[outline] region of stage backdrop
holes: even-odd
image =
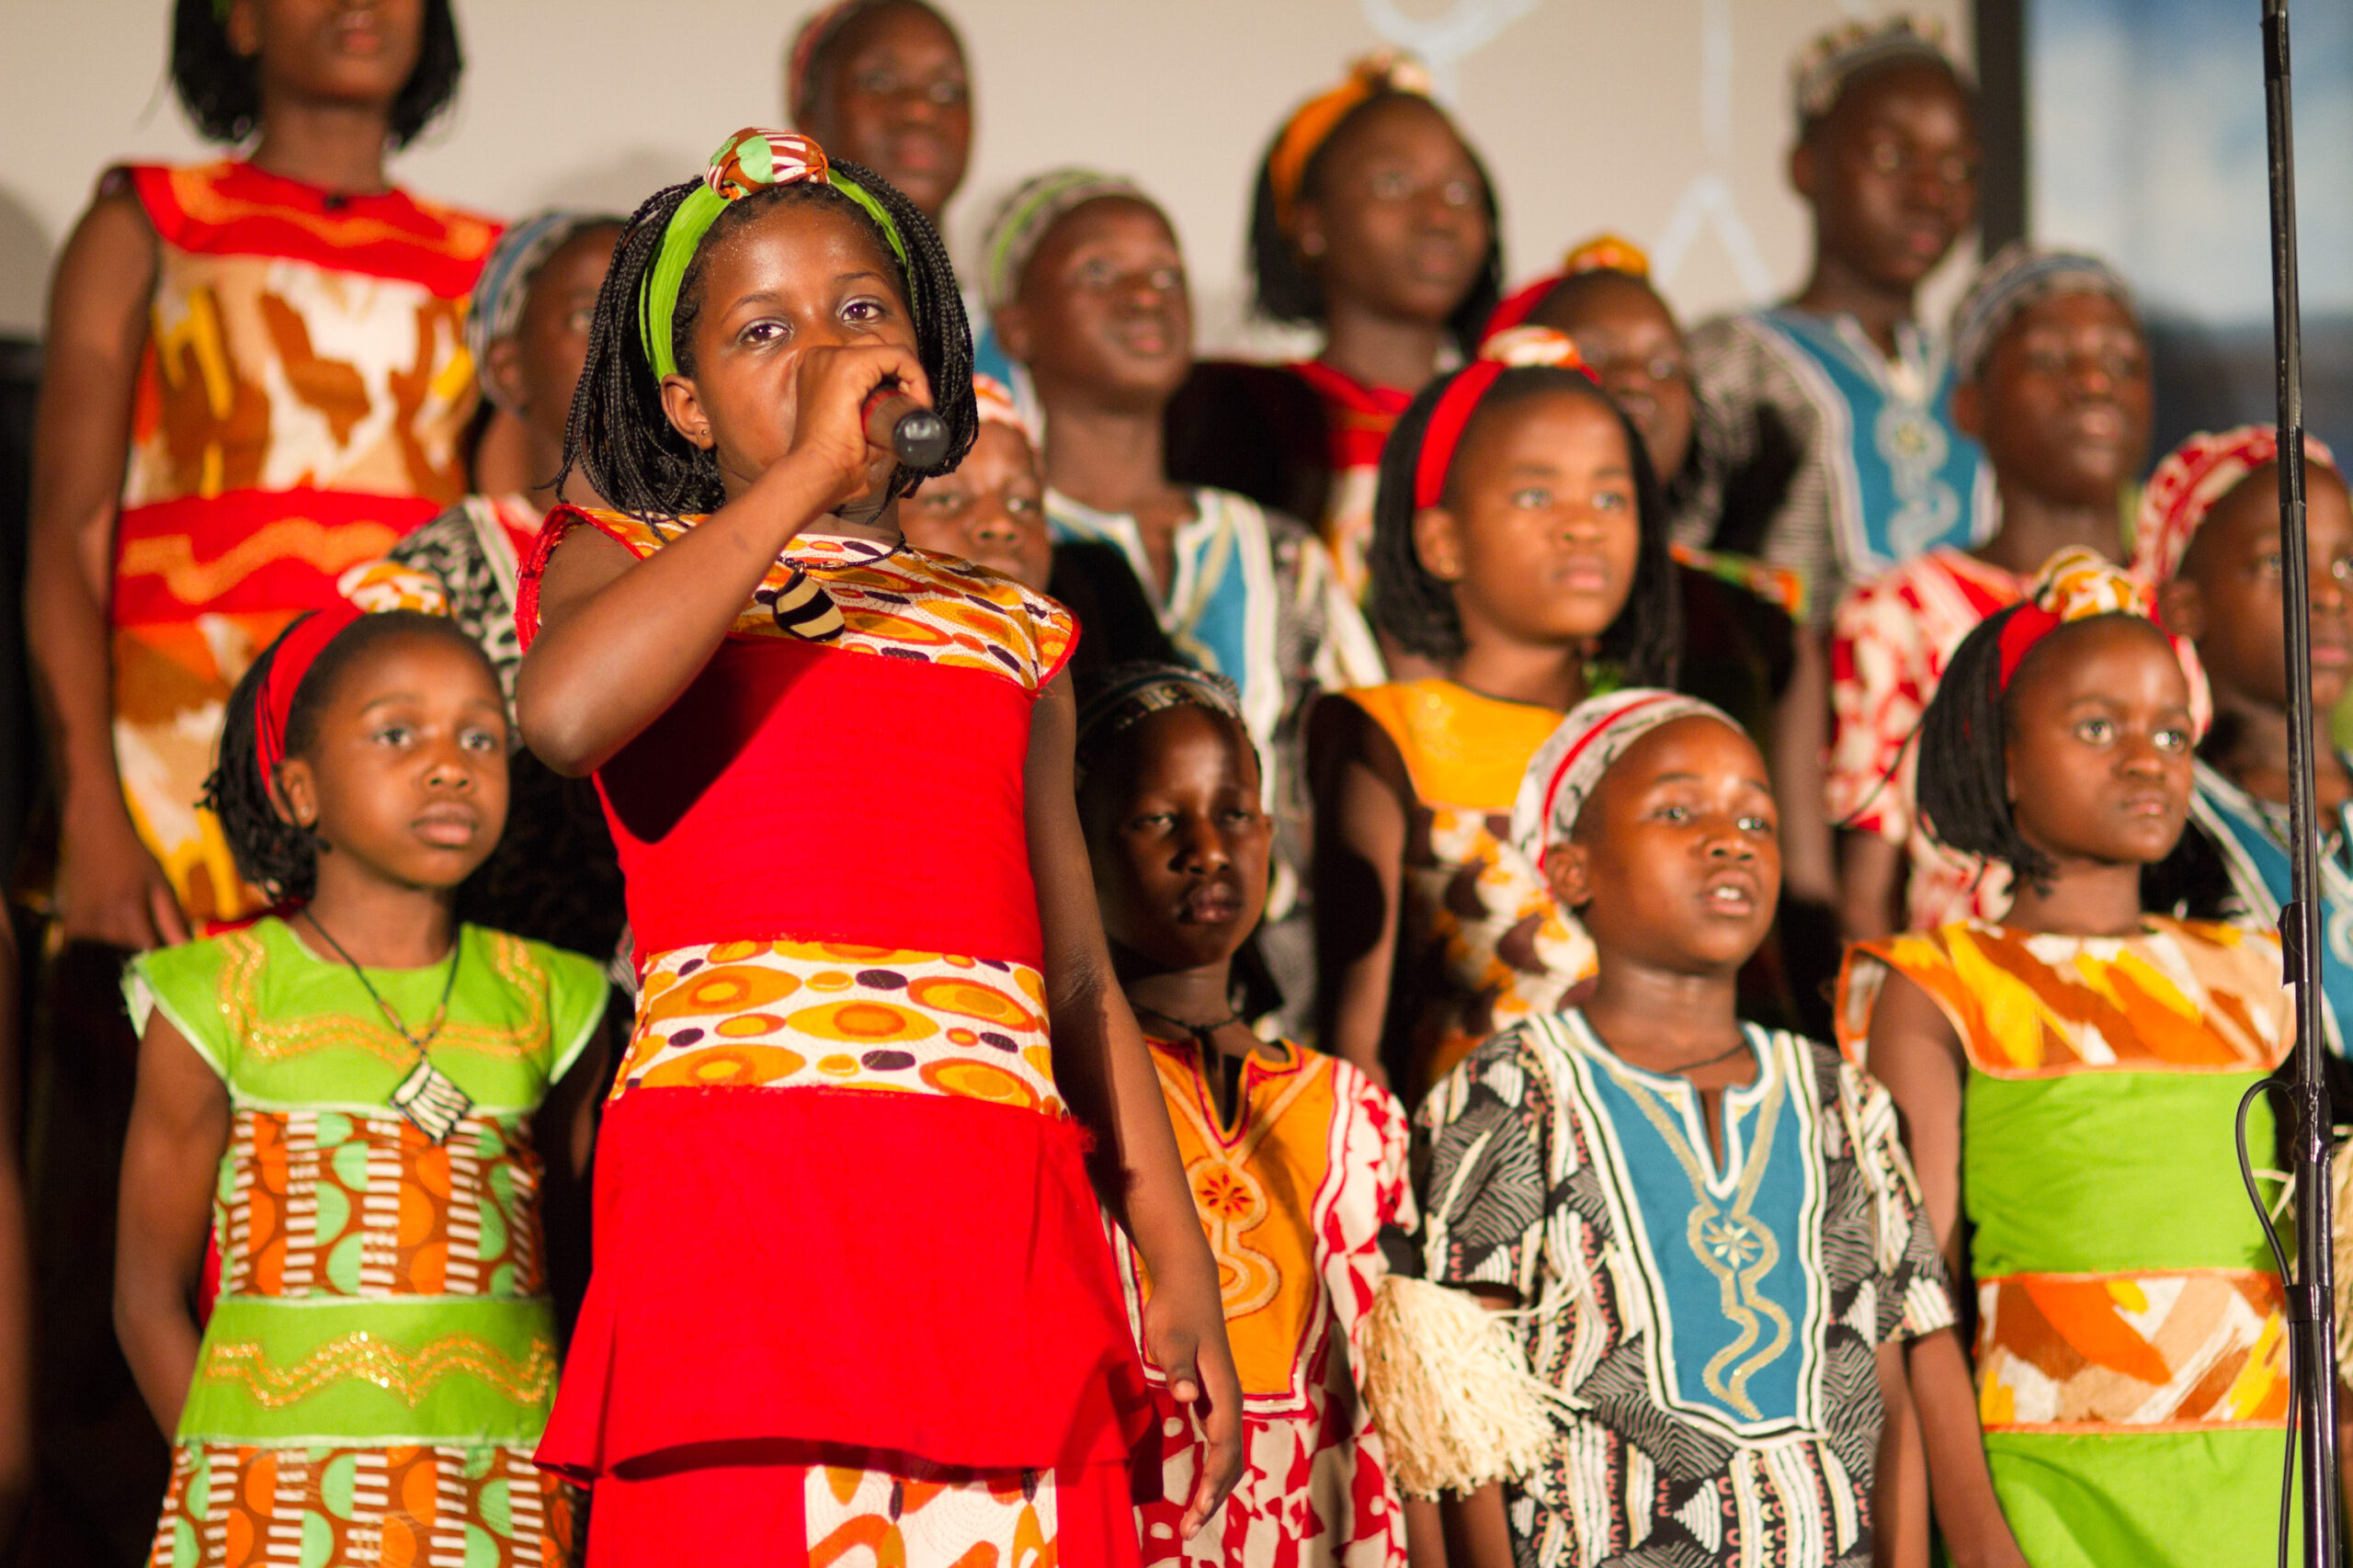
[[[1799,282],[1807,250],[1802,214],[1781,175],[1790,131],[1788,59],[1812,32],[1868,8],[1856,0],[948,0],[973,57],[978,125],[973,172],[950,214],[950,243],[965,256],[995,199],[1025,176],[1055,162],[1086,161],[1134,176],[1162,197],[1178,224],[1197,285],[1205,347],[1233,345],[1243,326],[1245,210],[1256,161],[1281,116],[1358,53],[1395,41],[1427,58],[1500,186],[1512,278],[1542,271],[1572,243],[1607,227],[1653,248],[1673,301],[1688,315],[1770,296]],[[704,0],[457,0],[470,69],[457,110],[396,165],[397,176],[420,192],[508,215],[553,201],[627,210],[656,186],[689,175],[729,130],[779,119],[782,50],[808,5]],[[49,267],[101,165],[114,158],[187,159],[202,155],[165,82],[166,0],[0,0],[0,333],[37,333]],[[1961,0],[1927,0],[1966,51],[1968,18]]]
[[[2029,0],[2027,61],[2031,224],[2039,238],[2089,244],[2113,256],[2139,286],[2157,339],[2159,449],[2194,430],[2276,418],[2265,105],[2258,0]],[[2307,425],[2353,461],[2353,5],[2326,0],[2291,6],[2302,284],[2307,358]]]

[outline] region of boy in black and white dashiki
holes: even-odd
[[[1949,1297],[1887,1093],[1824,1045],[1734,1020],[1731,977],[1770,924],[1779,873],[1771,801],[1754,747],[1716,709],[1668,692],[1631,688],[1581,704],[1532,761],[1515,812],[1514,833],[1559,899],[1596,920],[1601,973],[1584,1008],[1531,1019],[1485,1043],[1438,1085],[1418,1114],[1427,1278],[1525,1313],[1512,1321],[1533,1375],[1560,1397],[1541,1461],[1501,1486],[1499,1504],[1518,1568],[1590,1568],[1601,1564],[1868,1565],[1872,1560],[1882,1364],[1899,1364],[1905,1345],[1932,1462],[1967,1446],[1974,1408]],[[1956,1538],[2001,1522],[1979,1459],[1969,1517],[1947,1525]],[[1470,1512],[1499,1506],[1484,1486],[1449,1506]]]

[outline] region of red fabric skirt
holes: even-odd
[[[1156,1491],[1158,1433],[1075,1123],[969,1098],[819,1089],[652,1087],[627,1091],[608,1107],[597,1150],[596,1268],[538,1460],[574,1479],[597,1483],[600,1529],[609,1478],[623,1477],[620,1496],[659,1471],[673,1489],[710,1464],[740,1470],[743,1454],[768,1454],[779,1464],[861,1463],[863,1454],[906,1455],[918,1464],[969,1471],[1132,1470]],[[749,1485],[761,1496],[792,1485],[781,1476]]]
[[[846,1557],[923,1568],[938,1562],[984,1561],[1007,1568],[1137,1568],[1142,1560],[1135,1506],[1124,1464],[1095,1465],[1051,1471],[1051,1531],[1040,1540],[1023,1527],[991,1539],[959,1532],[969,1518],[939,1519],[955,1503],[939,1495],[937,1483],[902,1480],[881,1508],[811,1519],[812,1465],[779,1461],[757,1447],[698,1451],[681,1469],[628,1467],[595,1485],[586,1568],[642,1568],[646,1565],[694,1564],[694,1568],[823,1568]],[[822,1504],[829,1477],[815,1479]],[[970,1546],[995,1547],[994,1554],[972,1553]]]

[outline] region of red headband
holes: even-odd
[[[276,769],[285,757],[287,727],[294,700],[306,676],[328,644],[366,613],[346,600],[305,614],[290,625],[271,650],[267,671],[256,701],[256,751],[264,791],[274,793]]]
[[[1551,274],[1534,280],[1503,299],[1494,310],[1482,331],[1479,341],[1482,347],[1500,333],[1521,324],[1566,279],[1564,274]]]
[[[2030,600],[2019,604],[2005,623],[1999,635],[1999,660],[1997,690],[2006,692],[2021,663],[2031,650],[2063,623],[2061,616]]]
[[[1455,451],[1480,402],[1508,366],[1495,360],[1478,360],[1458,372],[1441,392],[1430,415],[1415,470],[1414,496],[1416,511],[1438,506]]]

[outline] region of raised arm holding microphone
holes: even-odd
[[[1005,576],[908,547],[897,526],[901,496],[961,459],[975,437],[969,335],[951,269],[932,225],[881,178],[789,132],[746,131],[722,145],[705,178],[658,192],[631,221],[599,301],[566,456],[619,512],[557,511],[523,574],[518,708],[527,741],[559,770],[597,772],[625,874],[645,1005],[600,1133],[597,1266],[540,1460],[595,1483],[599,1549],[612,1563],[750,1564],[794,1558],[845,1528],[943,1530],[1013,1560],[1043,1540],[1074,1562],[1136,1562],[1130,1465],[1156,1463],[1153,1415],[1096,1202],[1126,1228],[1154,1277],[1145,1344],[1206,1436],[1183,1529],[1199,1530],[1239,1472],[1239,1396],[1212,1264],[1142,1038],[1112,979],[1073,801],[1069,614]],[[884,443],[938,422],[937,456]]]

